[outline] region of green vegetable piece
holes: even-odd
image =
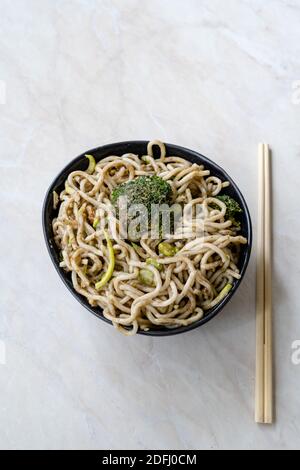
[[[239,228],[241,224],[239,220],[236,220],[243,211],[239,205],[234,199],[227,195],[220,195],[215,197],[226,204],[226,218],[227,220],[231,220],[233,225]]]
[[[96,229],[100,222],[99,218],[95,218],[93,224],[93,228]]]
[[[59,203],[59,196],[56,191],[53,191],[53,206],[54,210],[56,209]]]
[[[158,176],[155,175],[151,176],[141,176],[122,184],[118,186],[112,191],[111,200],[117,212],[117,216],[119,216],[118,211],[118,202],[120,197],[127,197],[127,207],[129,211],[131,206],[142,205],[147,211],[147,219],[143,219],[140,224],[140,229],[141,233],[148,229],[151,222],[151,208],[153,211],[153,205],[160,206],[164,204],[170,205],[172,198],[172,189],[168,182],[167,182]],[[136,213],[128,216],[128,226],[130,232],[130,223],[136,218]],[[157,223],[159,229],[161,222],[161,214],[158,213],[158,219]],[[129,239],[134,240],[130,233],[129,234]]]
[[[85,155],[85,156],[89,161],[89,165],[86,171],[87,171],[88,174],[92,174],[95,170],[96,164],[95,158],[91,155]]]
[[[139,272],[139,279],[141,282],[141,283],[150,287],[155,287],[154,275],[150,270],[146,269],[141,269]]]
[[[107,245],[109,253],[109,263],[108,268],[106,272],[103,276],[100,281],[95,284],[96,291],[97,290],[99,290],[107,284],[111,278],[112,277],[115,265],[115,255],[112,243],[106,231],[104,229],[104,235],[107,242]]]
[[[174,246],[167,242],[161,242],[158,246],[159,253],[165,256],[169,257],[176,256],[174,255],[178,252],[178,248]]]
[[[146,261],[146,264],[151,265],[152,265],[157,269],[160,271],[163,269],[162,263],[161,265],[156,259],[152,258],[148,258]]]
[[[82,270],[83,274],[86,275],[87,273],[88,267],[89,266],[85,265]]]
[[[214,304],[216,305],[217,304],[227,296],[229,292],[232,288],[233,287],[232,284],[229,283],[225,285],[225,286],[214,300]]]
[[[136,251],[141,248],[139,245],[133,242],[131,242],[132,247],[136,250],[134,251]]]
[[[65,186],[65,191],[69,194],[71,195],[74,194],[75,191],[66,181]]]
[[[120,185],[115,188],[112,193],[112,203],[116,206],[120,196],[126,196],[128,200],[128,205],[135,204],[143,204],[151,211],[151,204],[162,204],[171,202],[172,194],[171,186],[164,180],[158,176],[154,175],[152,176],[141,176]]]

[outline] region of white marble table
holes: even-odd
[[[1,197],[0,394],[0,448],[167,449],[300,448],[300,366],[291,364],[292,343],[300,337],[299,296],[299,245],[300,95],[295,88],[300,78],[300,0],[227,0],[225,8],[222,0],[42,0],[1,0],[0,33],[0,143]],[[277,422],[272,428],[254,425],[253,414],[255,347],[255,250],[246,277],[238,293],[220,316],[202,328],[181,336],[158,339],[142,337],[126,338],[85,311],[65,289],[48,258],[41,230],[41,206],[46,189],[57,172],[73,157],[90,148],[113,141],[157,138],[199,150],[223,166],[238,183],[248,202],[255,222],[257,184],[256,161],[257,143],[262,140],[269,142],[274,149],[274,250],[274,300],[276,364]]]

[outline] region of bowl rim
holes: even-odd
[[[201,164],[206,164],[220,172],[225,179],[230,182],[230,185],[238,195],[242,203],[245,221],[247,226],[246,228],[248,243],[245,247],[245,253],[243,263],[240,269],[240,279],[236,280],[228,295],[201,319],[189,325],[175,328],[168,328],[146,331],[138,330],[137,334],[147,336],[153,336],[158,337],[171,336],[191,331],[207,323],[222,311],[225,306],[232,298],[238,289],[245,275],[248,266],[252,248],[252,242],[253,238],[252,225],[249,209],[244,197],[236,183],[221,166],[202,154],[198,152],[185,147],[164,142],[167,149],[178,151],[189,155],[201,161]],[[118,146],[122,147],[124,146],[128,147],[136,145],[143,145],[147,146],[150,140],[130,140],[111,143],[96,147],[87,151],[72,159],[56,176],[51,183],[45,195],[42,210],[42,222],[44,238],[49,255],[53,264],[61,279],[67,288],[82,306],[98,318],[112,326],[111,321],[105,318],[101,312],[101,307],[94,308],[89,305],[84,297],[77,293],[68,279],[69,273],[65,273],[59,266],[54,256],[55,244],[51,242],[51,234],[48,225],[47,208],[60,179],[66,174],[72,172],[71,168],[81,160],[86,158],[85,155],[107,150],[111,148],[113,154],[113,148]],[[101,157],[98,161],[106,157]]]

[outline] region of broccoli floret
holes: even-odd
[[[171,202],[172,194],[171,186],[164,180],[158,176],[154,175],[155,176],[141,176],[120,185],[115,188],[112,193],[112,203],[116,206],[120,196],[126,196],[128,205],[135,204],[144,204],[150,212],[151,209],[151,204],[162,204]]]
[[[233,225],[239,228],[240,228],[241,224],[239,220],[236,220],[239,218],[239,214],[243,212],[243,211],[237,202],[231,197],[227,195],[219,195],[221,196],[216,196],[216,198],[225,203],[227,209],[226,212],[226,218],[227,220],[231,220]]]
[[[151,219],[151,206],[154,205],[170,204],[172,200],[172,190],[170,184],[158,176],[155,175],[151,176],[141,176],[127,182],[123,183],[115,188],[112,193],[111,198],[112,203],[115,207],[118,215],[118,201],[120,197],[127,197],[127,204],[128,210],[132,204],[133,205],[141,204],[148,210],[148,223]]]

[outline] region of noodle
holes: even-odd
[[[167,156],[165,145],[157,140],[148,143],[147,154],[141,157],[129,153],[122,156],[110,156],[98,162],[91,173],[77,170],[68,175],[65,187],[59,196],[55,193],[54,205],[58,207],[58,216],[52,221],[55,241],[61,252],[60,267],[70,273],[74,289],[88,300],[92,307],[103,309],[103,314],[118,330],[127,335],[159,327],[173,328],[190,325],[202,318],[204,314],[221,300],[223,289],[240,277],[238,266],[239,246],[248,242],[239,233],[239,228],[226,217],[227,207],[223,200],[216,197],[230,184],[212,175],[204,167],[175,156]],[[120,185],[136,178],[156,174],[171,186],[172,203],[184,207],[181,232],[174,231],[167,239],[174,252],[166,257],[158,251],[160,240],[151,238],[148,233],[143,233],[137,245],[122,236],[120,222],[112,210],[111,192]],[[107,283],[99,289],[95,288],[101,278],[112,267],[112,275]],[[141,281],[141,275],[147,269],[151,284]],[[103,234],[109,232],[111,240],[110,247]],[[202,217],[196,214],[199,203],[202,208]],[[153,156],[158,149],[160,153],[159,159]]]

